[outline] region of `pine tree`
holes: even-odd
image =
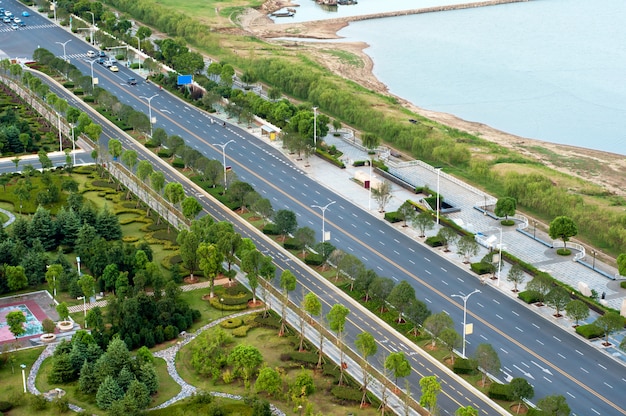
[[[97,392],[99,384],[96,376],[94,372],[94,365],[85,360],[80,372],[79,382],[78,386],[80,391],[85,394],[94,394]]]
[[[100,385],[97,392],[96,397],[96,403],[98,407],[102,409],[107,410],[111,407],[114,402],[121,399],[124,394],[122,390],[117,383],[113,377],[107,376],[104,380]]]

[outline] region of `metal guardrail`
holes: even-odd
[[[554,248],[566,248],[568,247],[580,251],[574,255],[573,261],[576,261],[585,257],[586,255],[586,251],[584,246],[576,243],[570,243],[566,246],[565,242],[558,240],[556,240],[552,243]]]

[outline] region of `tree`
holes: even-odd
[[[550,223],[548,232],[551,238],[555,239],[558,238],[562,240],[565,248],[568,240],[572,237],[578,234],[577,226],[571,218],[564,216],[557,217]]]
[[[69,310],[66,303],[62,302],[56,306],[56,309],[57,313],[62,321],[67,321],[69,317]]]
[[[373,299],[381,303],[381,307],[380,309],[381,313],[384,312],[386,305],[387,300],[390,294],[394,287],[394,283],[392,279],[383,277],[377,277],[371,282],[370,287],[370,293]]]
[[[368,132],[362,134],[361,140],[364,147],[371,151],[373,149],[374,149],[379,146],[380,142],[380,138],[376,135]]]
[[[114,161],[117,161],[118,157],[122,154],[122,146],[121,142],[117,139],[110,139],[108,143],[109,154],[110,154]]]
[[[202,206],[195,197],[189,196],[184,199],[181,204],[182,208],[183,215],[189,220],[195,219],[197,215],[201,212],[203,208]]]
[[[283,298],[281,308],[281,326],[279,332],[279,336],[283,336],[285,332],[286,314],[289,292],[295,290],[297,281],[295,275],[289,270],[284,270],[280,277],[280,286],[282,290]]]
[[[295,231],[294,235],[294,239],[302,245],[302,256],[305,256],[307,246],[312,246],[315,242],[315,231],[309,227],[300,227]]]
[[[273,215],[273,209],[270,201],[266,198],[261,198],[254,202],[254,203],[250,208],[263,219],[263,225],[265,226],[267,222]]]
[[[527,290],[531,290],[537,292],[539,296],[539,304],[544,303],[546,294],[552,289],[553,282],[550,276],[544,273],[538,273],[526,286]]]
[[[309,291],[304,297],[302,303],[303,310],[309,314],[309,322],[313,325],[313,317],[320,316],[322,309],[322,305],[320,300],[315,293]],[[304,326],[302,322],[301,327],[301,342],[300,349],[302,349],[302,341],[304,338]],[[320,339],[320,346],[322,345],[323,337],[323,331],[318,331]],[[321,363],[321,347],[319,353],[319,363]],[[320,320],[320,327],[321,325],[321,318]]]
[[[461,345],[462,339],[461,335],[456,331],[452,328],[445,328],[440,332],[439,338],[445,347],[450,353],[450,359],[454,365],[454,354],[453,350]]]
[[[552,395],[544,397],[537,402],[537,406],[545,415],[550,416],[569,416],[571,411],[569,406],[567,404],[565,397],[561,395]]]
[[[478,410],[473,408],[472,406],[468,405],[469,406],[459,408],[455,413],[455,416],[479,416]]]
[[[519,292],[518,285],[524,282],[526,278],[526,276],[522,268],[515,262],[510,269],[507,275],[507,281],[512,282],[514,286],[513,292]]]
[[[134,150],[126,150],[122,152],[121,158],[122,162],[127,165],[130,171],[133,172],[136,165],[137,165],[138,161],[138,156],[136,151]]]
[[[453,328],[454,323],[452,319],[446,312],[441,312],[430,316],[426,319],[424,323],[424,327],[428,330],[431,335],[431,344],[433,348],[436,346],[436,341],[442,331],[446,328]]]
[[[274,222],[277,230],[279,234],[283,236],[283,243],[287,235],[290,234],[296,230],[297,226],[297,219],[295,213],[292,211],[283,209],[276,212],[274,216]]]
[[[507,221],[509,216],[514,216],[516,211],[516,206],[517,202],[515,198],[511,197],[504,197],[497,200],[495,207],[494,212],[499,218],[504,216]]]
[[[38,153],[39,161],[41,165],[42,169],[47,169],[52,168],[53,164],[51,160],[48,156],[45,150],[41,149]]]
[[[385,207],[389,201],[392,197],[391,189],[392,190],[391,184],[388,180],[384,180],[376,187],[371,187],[370,191],[375,201],[377,201],[379,208],[379,212],[385,212]]]
[[[368,302],[370,297],[370,288],[371,284],[378,276],[374,270],[368,269],[363,268],[363,269],[356,277],[354,281],[354,289],[360,292],[363,292],[365,296],[365,302]]]
[[[431,313],[425,303],[417,299],[412,299],[406,307],[405,312],[405,316],[408,321],[413,324],[412,332],[417,338],[418,332],[418,327],[422,326],[425,320],[429,317]]]
[[[19,310],[14,311],[10,312],[6,315],[6,321],[10,331],[16,339],[27,331],[22,325],[26,322],[26,318],[23,312]]]
[[[398,378],[408,376],[411,372],[411,366],[408,360],[405,355],[401,350],[397,352],[393,352],[388,355],[384,362],[384,368],[392,372],[395,379],[394,383],[397,387],[398,383]]]
[[[258,349],[254,346],[243,344],[238,344],[228,356],[228,364],[233,366],[233,372],[236,376],[240,374],[243,378],[245,385],[248,385],[249,379],[254,375],[254,371],[263,363],[263,357]]]
[[[547,293],[546,297],[546,301],[548,305],[552,307],[556,310],[555,317],[562,317],[561,313],[560,313],[570,300],[569,292],[565,289],[559,286],[556,286]]]
[[[482,383],[484,387],[486,379],[488,372],[496,377],[498,372],[499,373],[501,365],[498,355],[494,348],[489,344],[482,343],[478,345],[475,351],[474,356],[477,363],[482,369]]]
[[[4,272],[9,290],[14,291],[20,290],[28,287],[28,279],[26,275],[24,267],[20,265],[17,266],[5,265]]]
[[[607,312],[596,320],[593,324],[602,329],[605,336],[605,340],[604,345],[609,347],[609,335],[614,332],[623,328],[624,326],[624,318],[619,314],[615,312]]]
[[[413,219],[412,224],[413,226],[417,227],[420,233],[420,237],[425,237],[425,232],[433,228],[434,226],[432,215],[428,212],[425,211],[420,213]]]
[[[279,394],[282,390],[282,380],[280,374],[274,369],[270,367],[263,367],[260,371],[255,383],[255,391],[258,392],[265,391],[269,397],[272,397]]]
[[[441,385],[437,380],[436,376],[427,376],[422,378],[419,382],[422,392],[420,399],[420,405],[427,408],[432,412],[436,409],[437,401],[437,396],[441,391]]]
[[[575,326],[578,326],[580,320],[585,319],[589,316],[589,308],[586,303],[582,301],[577,299],[578,300],[573,300],[568,303],[565,307],[566,314],[569,319],[573,319],[575,322]]]
[[[443,246],[445,252],[449,252],[449,245],[454,243],[458,236],[455,230],[450,227],[444,226],[438,230],[437,236],[440,240]]]
[[[216,244],[206,243],[201,243],[198,247],[197,252],[199,259],[199,267],[203,270],[204,276],[210,281],[210,298],[214,297],[214,282],[217,275],[223,271],[222,264],[224,260],[222,252],[218,248]]]
[[[413,221],[414,217],[416,217],[417,213],[415,208],[411,201],[407,200],[399,207],[396,213],[398,218],[404,222],[404,227],[407,227],[407,223]]]
[[[343,377],[345,366],[343,359],[343,347],[342,337],[345,327],[345,323],[350,310],[341,304],[334,304],[327,315],[329,324],[329,328],[337,334],[337,345],[340,351],[340,370],[339,385],[343,385]]]
[[[200,238],[196,232],[183,229],[178,234],[176,240],[179,247],[179,254],[183,264],[189,271],[191,280],[194,280],[194,273],[199,267],[200,256],[198,252],[198,249],[200,245]]]
[[[520,409],[523,400],[528,399],[532,399],[534,395],[534,390],[532,386],[526,379],[520,377],[516,377],[511,380],[509,385],[511,394],[513,400],[519,402],[516,410],[516,414],[519,414]]]
[[[361,401],[361,407],[363,407],[366,399],[369,376],[369,367],[368,358],[377,353],[377,344],[373,335],[367,332],[363,332],[358,334],[355,340],[355,347],[360,354],[365,364],[361,366],[363,378],[363,395]]]
[[[114,402],[123,398],[124,393],[123,391],[112,376],[108,375],[100,385],[97,392],[96,397],[96,402],[98,407],[104,410],[110,409]]]
[[[465,235],[458,240],[457,247],[457,253],[464,258],[464,263],[469,263],[471,257],[475,256],[479,251],[479,246],[475,239],[473,235]]]
[[[403,317],[403,313],[408,304],[415,298],[415,289],[405,280],[403,280],[395,286],[390,293],[388,298],[388,302],[396,309],[399,315],[397,322],[401,324],[404,320]]]

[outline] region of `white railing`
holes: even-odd
[[[573,261],[576,261],[585,257],[586,256],[586,252],[585,247],[579,244],[575,243],[570,243],[566,245],[568,246],[567,247],[580,251],[574,256]],[[555,240],[552,244],[554,248],[566,248],[566,246],[564,242],[560,240]]]

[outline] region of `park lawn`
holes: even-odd
[[[7,354],[8,359],[5,363],[3,359],[0,365],[0,389],[2,400],[6,400],[15,401],[12,399],[23,395],[23,382],[20,364],[26,365],[26,377],[28,377],[29,372],[35,362],[43,350],[43,347],[33,348],[10,352],[11,345],[6,343],[6,350],[3,345],[3,353],[0,357],[4,359],[4,354]],[[19,416],[32,414],[26,403],[11,410],[10,415],[15,415]],[[13,367],[11,364],[11,359],[13,362]]]
[[[281,360],[281,355],[296,349],[297,337],[278,337],[277,329],[257,327],[250,330],[245,338],[233,338],[236,344],[241,343],[256,346],[264,357],[264,365],[274,368],[282,368],[284,372],[284,380],[290,384],[302,370],[302,364],[291,361],[286,362]],[[220,380],[214,382],[210,379],[199,375],[194,371],[191,362],[193,341],[181,349],[177,355],[176,364],[179,375],[186,381],[201,390],[210,391],[216,391],[245,396],[247,392],[241,379],[229,384],[225,384]],[[374,408],[359,409],[358,403],[351,406],[342,406],[330,399],[328,391],[334,383],[331,377],[323,376],[319,373],[305,368],[305,371],[312,373],[316,387],[316,392],[308,398],[314,406],[314,413],[332,416],[343,416],[348,413],[363,415],[374,415],[379,413]],[[271,402],[284,411],[288,411],[294,404],[271,398]],[[267,397],[263,393],[261,397]]]
[[[153,397],[149,407],[154,407],[159,405],[176,396],[181,390],[181,386],[177,384],[167,371],[167,364],[164,359],[155,357],[154,363],[159,383],[159,388],[157,392]]]

